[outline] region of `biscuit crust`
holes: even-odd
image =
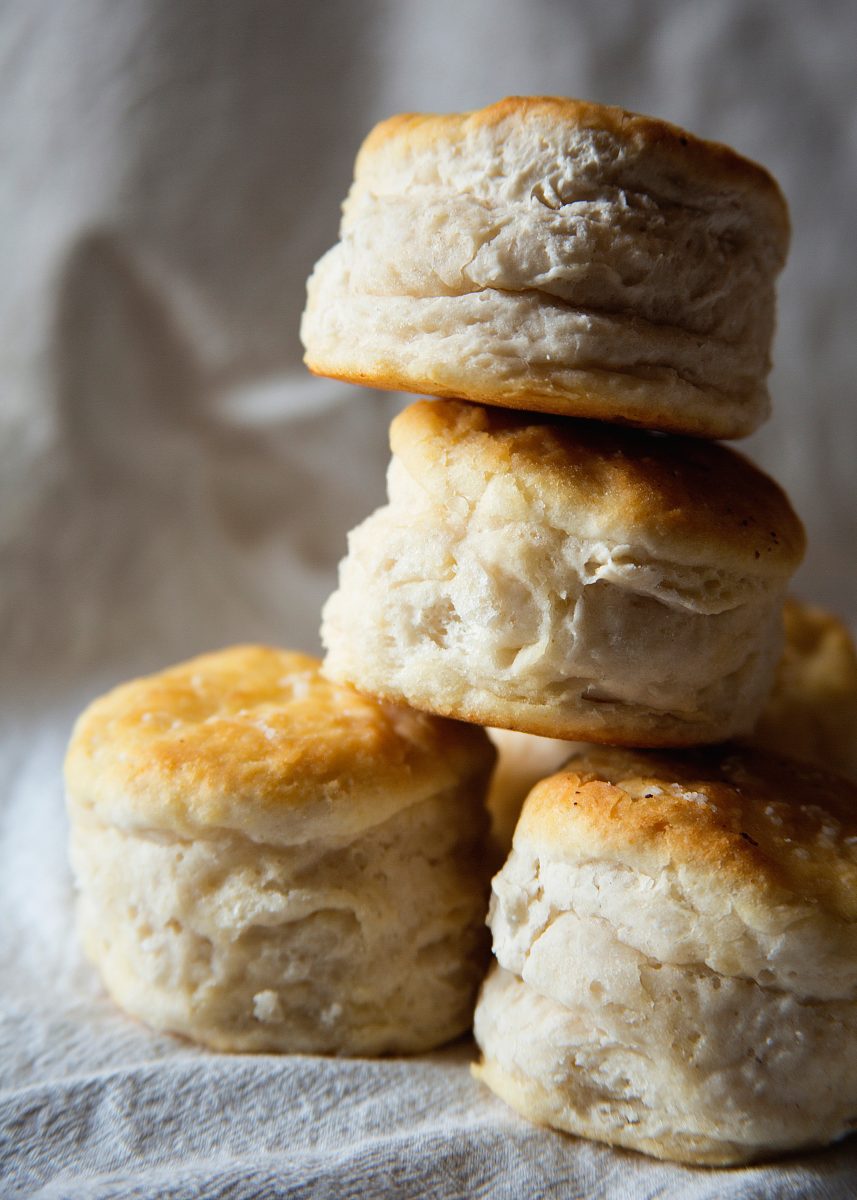
[[[803,551],[803,529],[778,486],[732,451],[702,442],[491,409],[458,401],[422,401],[395,418],[390,435],[394,453],[388,476],[389,502],[350,534],[338,588],[323,609],[324,672],[365,692],[459,720],[563,739],[648,746],[695,745],[750,733],[764,703],[780,650],[782,595]]]
[[[591,747],[576,754],[560,772],[538,784],[526,800],[508,861],[494,879],[490,918],[496,961],[477,1006],[474,1030],[485,1059],[476,1073],[520,1113],[558,1128],[669,1159],[718,1165],[753,1161],[836,1140],[854,1129],[857,1090],[857,787],[835,775],[757,750],[734,745],[670,754]]]
[[[823,610],[788,597],[783,610],[785,640],[772,691],[749,743],[814,765],[857,782],[857,653],[850,633],[840,620]],[[535,784],[558,770],[572,754],[581,749],[580,744],[553,740],[506,730],[488,730],[499,752],[488,799],[493,835],[504,857],[508,852],[524,800]]]
[[[536,494],[547,521],[566,530],[584,530],[619,544],[643,545],[652,557],[740,569],[760,578],[789,576],[799,564],[805,551],[805,533],[785,494],[776,483],[736,451],[693,439],[668,439],[642,431],[609,429],[584,421],[544,418],[528,413],[508,413],[476,404],[423,401],[413,403],[393,420],[390,431],[391,449],[412,477],[437,494],[445,488],[473,506],[495,481],[522,495]]]
[[[249,837],[270,842],[304,840],[339,829],[349,834],[385,819],[400,806],[416,802],[467,775],[490,769],[494,754],[484,734],[467,726],[438,720],[394,704],[387,705],[330,682],[319,673],[320,662],[308,655],[250,644],[203,655],[157,674],[122,685],[94,702],[78,719],[66,758],[66,783],[73,813],[134,828],[160,827],[188,837],[215,829],[237,829]]]
[[[758,203],[770,205],[770,218],[779,224],[784,237],[790,232],[787,206],[777,182],[765,168],[723,144],[701,138],[667,121],[614,106],[573,98],[546,96],[510,96],[482,109],[460,114],[398,114],[376,125],[364,141],[358,156],[356,170],[357,176],[371,172],[380,155],[387,153],[407,158],[419,150],[438,144],[463,140],[473,131],[481,128],[494,129],[506,122],[535,123],[549,122],[562,129],[599,131],[609,134],[625,145],[627,154],[646,152],[671,156],[676,177],[693,176],[702,187],[717,183],[745,189]]]
[[[494,754],[485,732],[380,703],[322,679],[317,659],[268,647],[245,646],[210,654],[123,686],[94,702],[77,723],[66,761],[71,860],[78,887],[77,925],[84,948],[119,1007],[156,1029],[183,1035],[219,1050],[357,1054],[412,1053],[438,1046],[468,1029],[487,950],[484,919],[490,870],[483,851],[487,822],[483,799]]]
[[[358,157],[353,187],[345,204],[340,242],[318,263],[310,282],[302,332],[309,370],[371,386],[611,421],[706,437],[739,437],[754,430],[768,415],[767,376],[774,321],[774,279],[783,265],[790,231],[782,194],[767,172],[721,145],[704,141],[665,123],[616,109],[554,98],[511,98],[480,112],[446,116],[407,114],[385,122],[369,135]]]
[[[556,856],[568,852],[575,859],[597,854],[653,874],[668,864],[680,864],[682,870],[754,898],[754,904],[773,908],[787,903],[806,903],[835,922],[857,923],[857,785],[835,774],[760,749],[716,746],[668,756],[593,746],[572,757],[563,770],[536,784],[524,805],[516,837],[544,839]]]

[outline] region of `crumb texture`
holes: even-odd
[[[471,792],[456,789],[422,801],[350,841],[334,838],[291,847],[259,845],[233,832],[188,842],[103,826],[87,826],[72,833],[72,861],[80,890],[78,924],[86,952],[99,969],[109,992],[123,1009],[157,1029],[181,1034],[219,1050],[352,1054],[414,1053],[442,1044],[470,1028],[475,993],[484,971],[487,948],[484,922],[487,880],[482,854],[485,818]]]
[[[398,417],[391,432],[394,455],[388,477],[389,502],[351,533],[336,592],[324,608],[322,636],[327,652],[324,670],[334,680],[441,715],[552,737],[656,746],[700,744],[751,732],[770,689],[782,639],[781,608],[787,581],[803,553],[803,531],[780,489],[730,450],[691,443],[687,454],[657,438],[629,433],[613,438],[571,422],[547,422],[454,402],[420,402]]]
[[[410,1053],[434,1047],[469,1029],[476,989],[484,971],[489,867],[483,852],[488,819],[483,802],[495,754],[485,732],[374,700],[322,678],[317,659],[264,647],[236,647],[122,686],[94,703],[78,721],[68,753],[67,784],[72,863],[78,889],[78,927],[86,951],[119,1006],[156,1029],[185,1035],[219,1050],[357,1054]]]

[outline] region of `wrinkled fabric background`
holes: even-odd
[[[579,95],[661,115],[760,159],[779,177],[793,209],[794,248],[781,284],[772,421],[744,447],[784,483],[807,524],[811,548],[797,590],[857,619],[854,378],[857,335],[857,69],[857,8],[850,1],[614,0],[611,4],[553,0],[5,0],[0,9],[0,813],[0,1194],[45,1197],[253,1197],[304,1196],[843,1197],[857,1195],[857,1147],[851,1144],[772,1167],[712,1174],[653,1162],[530,1127],[468,1077],[469,1042],[413,1061],[337,1062],[310,1058],[219,1056],[147,1031],[113,1009],[74,944],[60,766],[71,723],[83,703],[114,682],[208,648],[255,638],[316,650],[319,606],[332,587],[347,530],[383,499],[387,423],[401,399],[311,378],[301,368],[298,326],[306,274],[333,240],[355,150],[371,124],[395,111],[475,108],[511,92]]]

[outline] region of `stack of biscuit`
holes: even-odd
[[[483,727],[570,760],[529,794],[490,905],[495,960],[475,1009],[481,1079],[523,1114],[557,1128],[685,1162],[734,1163],[838,1138],[854,1125],[857,1100],[857,793],[847,782],[734,740],[794,741],[811,756],[837,740],[802,689],[826,631],[783,659],[783,598],[803,552],[803,530],[781,489],[743,457],[712,439],[743,437],[765,420],[775,280],[787,253],[788,217],[779,189],[763,168],[664,123],[615,109],[559,99],[511,99],[471,115],[394,117],[372,132],[360,152],[338,244],[315,267],[301,332],[315,373],[427,395],[392,422],[389,502],[354,530],[321,626],[326,661],[255,646],[219,652],[124,686],[95,702],[79,720],[67,758],[67,780],[83,942],[117,1002],[149,1024],[224,1049],[366,1054],[427,1050],[467,1030],[488,956],[481,939],[493,853],[510,838],[521,796],[495,803],[493,850],[483,801],[495,753]],[[822,710],[834,692],[813,686]]]
[[[738,1163],[840,1138],[857,1119],[857,791],[845,780],[745,745],[764,715],[765,741],[780,745],[802,721],[787,684],[770,700],[782,654],[785,589],[803,554],[803,529],[780,488],[745,459],[712,439],[746,436],[767,417],[775,279],[784,262],[790,230],[785,202],[769,174],[736,154],[655,120],[583,102],[516,98],[464,116],[398,116],[374,129],[360,151],[337,245],[317,264],[301,329],[310,369],[319,374],[432,396],[407,408],[392,424],[387,503],[354,531],[322,623],[326,676],[377,698],[498,730],[497,738],[559,739],[569,761],[526,799],[507,863],[495,878],[490,915],[495,958],[475,1012],[481,1078],[520,1112],[541,1123],[667,1158],[711,1164]],[[539,740],[535,757],[557,744]]]
[[[318,373],[454,398],[415,403],[392,423],[388,504],[352,533],[338,588],[323,614],[328,676],[444,716],[545,736],[638,746],[693,746],[750,732],[769,694],[782,642],[781,615],[785,589],[803,553],[803,531],[781,489],[738,454],[708,440],[751,433],[768,413],[767,375],[774,320],[774,281],[788,249],[788,217],[779,188],[761,167],[658,121],[595,105],[552,99],[511,99],[472,115],[396,117],[373,130],[358,156],[354,184],[344,207],[341,240],[314,269],[302,329],[309,367]]]

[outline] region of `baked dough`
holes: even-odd
[[[807,761],[857,780],[857,653],[852,636],[842,622],[821,608],[790,599],[784,607],[785,647],[776,672],[774,688],[752,737],[754,743]]]
[[[651,746],[707,743],[752,730],[770,689],[782,641],[781,610],[786,586],[803,553],[803,530],[779,487],[734,451],[707,443],[450,401],[420,401],[398,416],[390,429],[393,458],[388,477],[389,502],[351,533],[337,591],[323,609],[324,672],[369,693],[461,720],[563,739]]]
[[[721,1165],[751,1161],[836,1140],[857,1126],[857,787],[839,777],[761,751],[721,747],[673,755],[592,748],[531,791],[517,826],[512,854],[495,881],[490,920],[497,963],[478,1004],[474,1030],[484,1056],[478,1075],[519,1111],[536,1121],[664,1158]]]
[[[119,1006],[158,1030],[179,1033],[220,1050],[373,1054],[425,1051],[469,1029],[475,992],[484,970],[484,918],[487,895],[483,797],[494,755],[484,732],[359,696],[320,677],[317,659],[251,645],[206,655],[156,675],[128,683],[91,704],[76,725],[66,762],[72,861],[79,891],[79,927],[85,949]]]
[[[774,685],[759,722],[749,739],[750,743],[809,762],[857,781],[857,654],[852,637],[840,620],[822,609],[788,597],[783,610],[785,641],[776,672]],[[524,800],[534,784],[558,770],[583,745],[509,730],[491,729],[487,730],[497,749],[498,757],[487,799],[495,847],[505,859]]]
[[[503,729],[487,729],[488,733],[497,750],[497,760],[486,801],[491,821],[492,840],[502,863],[510,849],[514,831],[524,800],[534,785],[555,772],[575,753],[585,748],[585,743],[572,742]]]
[[[345,203],[340,240],[318,263],[310,280],[302,333],[309,370],[374,387],[453,397],[509,407],[602,419],[709,437],[737,438],[753,431],[769,415],[767,380],[774,323],[774,282],[785,260],[789,236],[787,209],[780,190],[767,172],[723,146],[707,142],[664,122],[598,104],[548,97],[513,97],[476,112],[443,116],[409,114],[390,118],[371,131],[358,156],[353,186]]]

